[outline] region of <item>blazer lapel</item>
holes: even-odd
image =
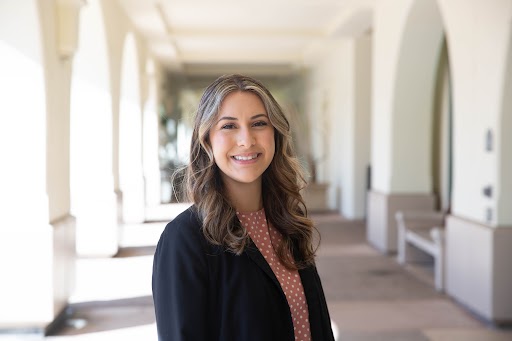
[[[314,266],[309,266],[309,267],[299,270],[299,275],[300,275],[306,298],[308,305],[310,324],[311,331],[311,335],[313,340],[324,340],[324,334],[322,328],[323,311],[322,311],[320,299],[318,294],[320,289],[317,282],[316,277],[316,271]]]
[[[314,272],[312,267],[307,267],[307,268],[299,270],[299,275],[300,275],[305,294],[310,310],[315,309],[318,303],[318,298],[316,294],[316,286]]]
[[[252,261],[254,261],[265,273],[265,274],[269,276],[274,283],[279,289],[285,298],[285,295],[279,282],[275,275],[270,266],[253,242],[245,249],[246,253]]]

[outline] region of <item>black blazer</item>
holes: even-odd
[[[154,256],[152,285],[159,341],[180,341],[184,340],[197,341],[208,340],[237,341],[295,341],[291,315],[288,303],[280,285],[269,265],[253,243],[239,256],[207,242],[201,230],[201,224],[194,205],[167,225],[161,236]],[[313,341],[334,340],[327,307],[320,279],[314,266],[299,271],[308,305],[311,331]]]

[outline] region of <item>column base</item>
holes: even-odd
[[[435,200],[434,195],[421,193],[401,194],[386,194],[374,191],[369,191],[368,195],[367,232],[367,239],[370,244],[383,253],[395,253],[397,249],[398,230],[396,225],[395,216],[396,211],[401,210],[434,210]]]
[[[60,313],[56,315],[55,319],[45,326],[41,325],[30,326],[4,327],[0,326],[0,340],[2,335],[9,336],[17,336],[21,337],[26,336],[34,336],[45,337],[54,334],[64,326],[66,320],[72,315],[72,311],[70,306],[66,305],[61,311]]]
[[[74,288],[75,260],[75,218],[68,215],[49,224],[35,221],[21,220],[12,226],[8,234],[0,237],[8,239],[10,247],[4,247],[2,251],[7,253],[3,259],[10,259],[9,265],[2,269],[3,286],[0,295],[0,334],[44,334],[57,323],[67,309],[69,298]]]
[[[446,223],[446,292],[458,302],[465,307],[483,319],[495,325],[512,325],[512,297],[511,293],[512,283],[512,268],[509,263],[512,258],[512,227],[493,227],[474,222],[455,216],[448,216]]]

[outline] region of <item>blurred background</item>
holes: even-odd
[[[255,1],[147,0],[1,0],[0,11],[0,339],[119,340],[153,340],[157,338],[151,294],[152,254],[165,224],[187,207],[170,179],[174,171],[188,162],[192,117],[205,86],[224,73],[243,73],[265,83],[285,110],[291,122],[296,151],[309,177],[304,193],[311,215],[323,236],[317,260],[338,340],[512,340],[512,108],[512,0],[265,0]]]

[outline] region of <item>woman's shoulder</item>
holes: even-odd
[[[201,230],[202,224],[195,206],[191,206],[183,211],[175,218],[167,224],[160,238],[159,244],[164,243],[178,245],[183,242],[204,239]]]
[[[197,209],[194,204],[183,211],[171,221],[167,224],[166,228],[179,228],[185,226],[194,226],[201,227],[201,221],[199,217]]]

